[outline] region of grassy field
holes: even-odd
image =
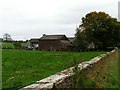
[[[67,52],[60,52],[42,51],[34,51],[16,50],[2,50],[2,69],[3,89],[11,89],[15,88],[17,89],[27,85],[33,83],[38,80],[42,79],[60,71],[72,66],[74,62],[74,58],[78,63],[84,61],[89,60],[94,57],[99,55],[104,52],[101,52]]]
[[[2,45],[3,49],[5,47],[9,48],[13,48],[14,49],[15,48],[13,44],[15,43],[5,42],[3,42]],[[28,46],[27,43],[21,43],[21,46]]]

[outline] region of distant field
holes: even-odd
[[[15,43],[6,42],[2,42],[2,47],[5,48],[3,47],[12,48],[14,49],[15,48],[13,44]],[[21,46],[28,46],[27,43],[21,43]]]
[[[15,88],[17,89],[27,85],[33,83],[38,80],[42,79],[67,68],[72,66],[75,59],[78,63],[80,62],[92,59],[94,57],[99,55],[103,53],[103,52],[69,52],[60,52],[42,51],[36,51],[18,50],[2,50],[2,69],[3,69],[2,74],[3,84],[3,89],[11,89]]]

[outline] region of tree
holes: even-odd
[[[86,35],[84,31],[80,31],[82,30],[78,28],[76,30],[75,38],[74,42],[76,46],[76,50],[78,51],[82,51],[87,50],[88,44],[87,36]]]
[[[7,33],[6,32],[3,36],[3,41],[12,41],[11,35],[10,35]]]
[[[96,48],[102,49],[106,49],[108,47],[112,47],[119,46],[120,42],[120,22],[118,22],[116,18],[113,18],[104,12],[90,12],[92,13],[88,13],[85,17],[82,18],[82,23],[83,24],[79,25],[79,29],[82,29],[82,32],[86,32],[85,33],[87,37],[87,39],[89,42],[93,42],[95,44]]]

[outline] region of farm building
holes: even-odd
[[[41,38],[33,38],[29,40],[28,44],[28,48],[35,49],[37,49],[39,45],[39,39]]]
[[[40,38],[39,43],[39,50],[44,50],[57,51],[68,51],[73,49],[71,48],[75,47],[73,45],[65,35],[45,35],[45,34]]]

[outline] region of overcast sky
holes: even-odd
[[[6,33],[10,34],[13,39],[18,39],[16,40],[25,39],[23,40],[33,38],[39,37],[38,38],[42,36],[42,34],[65,34],[68,36],[74,36],[75,32],[75,28],[81,23],[81,18],[85,16],[88,13],[92,11],[103,11],[107,13],[113,17],[118,18],[118,1],[120,0],[0,0],[0,37],[2,37],[4,33]]]

